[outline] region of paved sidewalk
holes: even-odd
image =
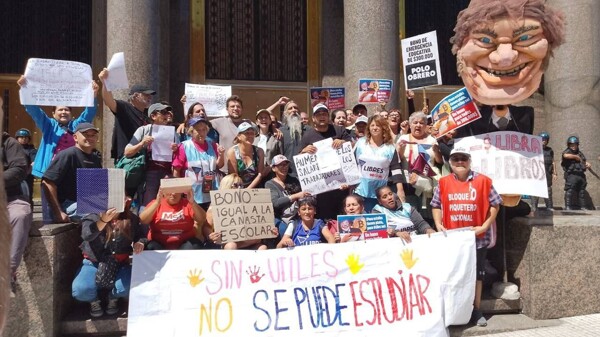
[[[594,314],[590,315],[570,317],[561,319],[544,321],[545,322],[556,322],[559,324],[552,326],[548,326],[516,331],[488,334],[483,335],[481,336],[496,337],[551,337],[555,336],[582,337],[595,337],[600,336],[600,314]]]

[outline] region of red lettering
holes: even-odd
[[[362,305],[363,304],[356,301],[356,296],[354,286],[359,282],[357,281],[353,281],[349,283],[352,299],[353,301],[355,325],[357,327],[359,327],[363,326],[363,323],[358,321],[358,315],[357,311],[358,307]]]

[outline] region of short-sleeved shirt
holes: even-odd
[[[315,219],[314,222],[313,227],[308,230],[306,230],[302,224],[302,220],[296,220],[291,225],[287,227],[285,234],[286,235],[290,236],[293,241],[295,246],[302,246],[322,243],[322,231],[326,224],[321,219]]]
[[[194,214],[191,204],[185,199],[181,199],[179,203],[175,205],[170,205],[165,198],[163,199],[157,209],[153,217],[150,226],[150,231],[148,235],[148,239],[157,241],[166,249],[176,249],[186,241],[195,236],[193,213]],[[150,207],[158,201],[154,200],[149,203],[147,207]]]
[[[325,132],[320,132],[313,128],[306,130],[302,137],[301,145],[301,149],[316,142],[329,138],[337,139],[341,139],[346,141],[350,141],[351,139],[350,133],[344,127],[340,126],[335,126],[330,124]]]
[[[111,158],[119,158],[123,156],[125,147],[128,144],[134,133],[138,128],[148,123],[148,116],[142,111],[140,111],[134,107],[131,103],[120,100],[116,100],[116,112],[112,112],[115,116],[115,123],[113,131]]]
[[[71,147],[59,153],[53,160],[43,176],[43,179],[51,181],[57,186],[57,195],[59,203],[63,203],[66,200],[77,201],[76,177],[78,168],[102,168],[101,161],[97,155],[93,154],[88,154],[76,147]]]

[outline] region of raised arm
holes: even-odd
[[[104,104],[114,113],[118,112],[117,111],[117,104],[111,92],[107,90],[105,82],[109,75],[109,72],[107,68],[105,68],[99,73],[98,77],[102,82],[103,83],[102,88],[102,96]]]

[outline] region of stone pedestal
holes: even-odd
[[[388,107],[398,107],[399,92],[401,87],[399,73],[400,58],[399,49],[399,6],[398,1],[386,0],[367,2],[356,0],[345,0],[344,5],[344,70],[346,94],[346,106],[350,108],[356,104],[358,97],[358,80],[362,78],[385,79],[393,80],[392,96]],[[376,102],[368,105],[369,115],[375,111]]]
[[[8,321],[3,337],[44,336],[57,336],[59,332],[60,321],[72,306],[74,302],[71,295],[71,283],[82,260],[81,252],[78,247],[81,241],[80,234],[80,229],[73,224],[59,224],[55,225],[45,225],[40,228],[32,229],[27,247],[21,264],[18,270],[18,284],[15,298],[10,299]]]
[[[600,312],[600,284],[595,280],[600,273],[600,211],[587,212],[555,212],[554,216],[515,218],[506,227],[507,260],[508,280],[519,285],[523,310],[524,314],[535,319],[549,319],[590,314]]]
[[[600,2],[596,0],[547,0],[548,4],[563,11],[566,16],[566,43],[556,50],[545,75],[545,111],[547,115],[547,126],[551,136],[549,145],[554,148],[556,162],[560,164],[560,154],[566,147],[566,141],[569,136],[575,135],[580,137],[580,148],[596,171],[600,171],[600,163],[597,159],[600,152],[600,142],[598,142],[598,131],[600,127],[600,28],[597,24],[597,19],[600,15]],[[595,204],[600,203],[600,179],[587,174],[588,185],[587,190]],[[564,181],[561,169],[559,165],[559,178],[553,188],[555,205],[564,205]]]

